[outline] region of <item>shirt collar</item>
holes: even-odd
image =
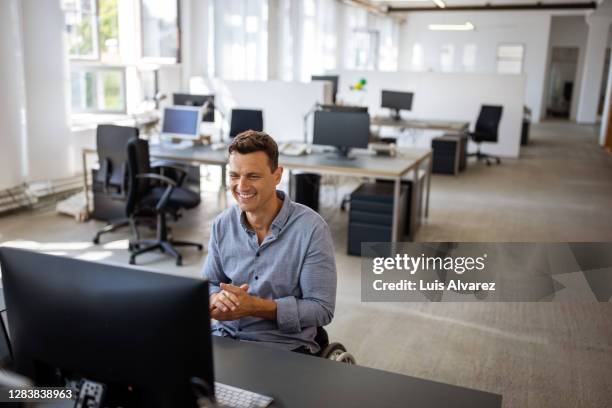
[[[272,223],[270,228],[273,235],[275,236],[281,231],[283,227],[286,223],[289,217],[291,208],[291,201],[289,197],[282,191],[276,190],[277,197],[283,201],[282,207],[279,212],[274,219]],[[246,231],[250,233],[254,233],[253,229],[248,225],[246,218],[246,214],[242,210],[238,209],[239,219],[242,226]]]

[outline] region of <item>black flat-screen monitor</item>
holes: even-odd
[[[203,122],[215,122],[214,95],[201,95],[191,94],[173,93],[173,105],[194,106],[204,106],[208,102],[203,112],[202,117]]]
[[[248,130],[263,131],[263,113],[261,110],[245,109],[232,109],[231,116],[229,136],[232,138],[243,132]]]
[[[393,116],[394,119],[399,120],[400,118],[400,111],[405,110],[409,111],[412,109],[413,97],[413,92],[402,92],[398,91],[382,90],[381,99],[381,107],[386,108],[392,109],[394,113]]]
[[[196,402],[189,382],[194,376],[215,387],[211,346],[208,285],[206,281],[97,263],[3,247],[0,251],[0,261],[15,371],[31,379],[39,386],[65,386],[66,379],[74,380],[83,378],[107,384],[106,406],[143,407],[196,407]]]
[[[336,97],[338,92],[339,76],[337,75],[314,75],[312,76],[311,77],[311,81],[328,81],[332,82],[332,104],[336,104]]]
[[[322,145],[335,146],[341,158],[347,156],[351,148],[367,148],[370,137],[370,118],[368,113],[360,112],[320,111],[316,111],[314,117],[314,121],[313,144]]]

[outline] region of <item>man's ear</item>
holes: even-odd
[[[281,180],[282,180],[283,170],[284,170],[282,166],[278,166],[276,170],[273,173],[274,178],[275,182],[276,185],[280,184]]]

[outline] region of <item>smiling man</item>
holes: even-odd
[[[229,147],[229,172],[231,191],[237,203],[217,217],[212,226],[208,254],[203,271],[203,277],[209,280],[211,316],[218,321],[213,326],[213,334],[249,341],[263,342],[284,349],[315,354],[320,349],[314,339],[318,326],[327,325],[332,319],[335,305],[336,283],[336,271],[332,239],[328,226],[318,214],[307,207],[291,201],[285,193],[276,189],[282,178],[283,168],[278,165],[278,148],[276,143],[266,132],[246,131],[235,138]]]

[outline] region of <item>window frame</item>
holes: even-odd
[[[93,19],[92,18],[93,23],[92,34],[95,38],[92,43],[94,49],[91,57],[84,56],[80,55],[75,55],[70,53],[70,46],[67,51],[69,61],[83,61],[81,62],[101,61],[101,51],[99,29],[99,0],[91,0],[91,2],[94,6]],[[67,10],[63,8],[64,16]],[[80,0],[74,0],[78,2]]]

